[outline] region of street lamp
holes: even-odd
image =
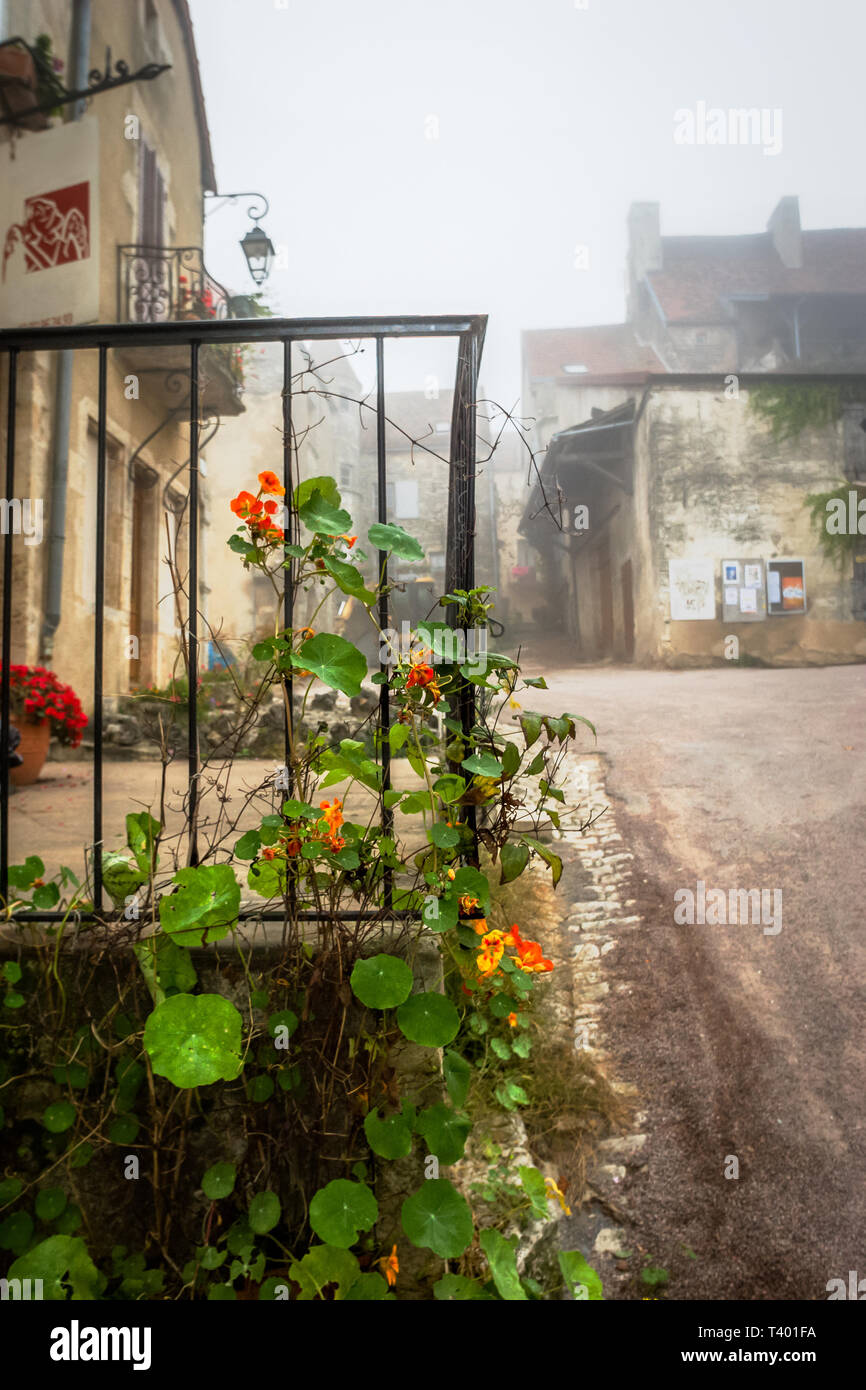
[[[261,207],[257,213],[255,203],[246,210],[254,223],[241,240],[240,245],[246,259],[251,276],[256,285],[260,285],[267,279],[275,253],[275,249],[268,235],[259,223],[269,210],[268,200],[262,194],[255,192],[243,192],[226,194],[215,192],[205,192],[204,198],[219,198],[234,201],[241,197],[252,197],[259,200]]]
[[[240,245],[246,259],[251,276],[256,285],[261,285],[267,278],[275,252],[275,248],[264,230],[256,222],[242,239]]]

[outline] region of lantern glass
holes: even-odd
[[[248,264],[252,279],[257,285],[262,284],[268,275],[275,252],[275,248],[264,230],[257,225],[247,231],[240,244]]]

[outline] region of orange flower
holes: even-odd
[[[264,510],[267,514],[272,515],[278,510],[278,503],[272,500],[264,501]]]
[[[285,489],[280,482],[276,474],[268,469],[258,474],[258,480],[263,492],[279,496],[285,496]]]
[[[236,498],[232,499],[230,506],[233,512],[241,518],[245,520],[252,516],[262,512],[263,508],[261,501],[247,491],[242,490]]]
[[[481,918],[472,920],[472,925],[476,933],[483,936],[487,931],[487,923],[486,918]]]
[[[273,860],[277,855],[277,850],[275,847],[263,846],[261,852],[261,857],[265,860]]]
[[[338,538],[346,542],[347,546],[351,549],[357,541],[357,536],[340,535]]]
[[[342,849],[345,845],[344,839],[338,835],[338,830],[343,825],[342,803],[339,799],[335,799],[333,805],[324,799],[320,804],[320,808],[325,813],[323,817],[329,828],[323,837],[333,850]]]
[[[543,957],[542,949],[539,943],[532,941],[524,941],[521,936],[518,925],[514,923],[504,938],[504,945],[516,949],[517,955],[511,957],[517,966],[527,973],[551,972],[555,968],[552,962]]]
[[[517,1026],[518,1022],[518,1018],[516,1012],[510,1012],[507,1016],[507,1021],[509,1026],[513,1028]]]
[[[480,906],[479,899],[466,895],[459,897],[459,906],[460,914],[467,917],[474,909]]]
[[[425,663],[419,662],[413,662],[406,683],[407,689],[416,686],[429,690],[433,697],[435,705],[441,697],[441,692],[438,685],[434,669]]]
[[[504,940],[503,933],[499,931],[494,931],[483,937],[481,941],[481,950],[476,959],[477,967],[481,975],[491,975],[498,967],[504,952]]]
[[[394,1244],[390,1255],[380,1258],[376,1261],[382,1270],[389,1287],[394,1285],[399,1271],[399,1264],[397,1254],[397,1245]]]

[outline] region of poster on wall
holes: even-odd
[[[98,174],[98,123],[93,116],[76,122],[60,124],[41,133],[27,135],[17,146],[14,160],[9,156],[13,146],[0,147],[0,240],[3,249],[0,264],[0,328],[91,323],[99,319]]]
[[[723,560],[721,567],[723,582],[722,622],[727,623],[737,623],[763,621],[767,618],[767,606],[763,560],[759,558],[741,557],[734,560]]]
[[[716,616],[715,581],[715,566],[712,560],[680,560],[669,561],[670,601],[670,620],[713,620]]]

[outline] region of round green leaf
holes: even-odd
[[[242,1069],[241,1050],[242,1019],[238,1010],[222,996],[214,994],[195,996],[180,994],[166,999],[152,1012],[146,1021],[143,1040],[155,1073],[165,1077],[178,1087],[187,1088],[236,1078]]]
[[[362,652],[350,642],[335,634],[320,633],[302,643],[299,651],[291,656],[292,664],[301,669],[310,670],[326,684],[351,697],[357,696],[361,689],[361,683],[367,674],[367,661]]]
[[[379,954],[367,959],[359,960],[354,966],[350,981],[353,992],[362,1003],[371,1008],[382,1009],[394,1008],[404,1003],[412,992],[413,976],[411,969],[403,960],[388,954]]]
[[[42,1220],[48,1222],[55,1220],[63,1211],[67,1203],[67,1197],[62,1188],[54,1187],[41,1190],[37,1195],[35,1201],[35,1208],[37,1216]]]
[[[457,1162],[463,1157],[465,1144],[472,1127],[470,1120],[443,1104],[438,1104],[418,1114],[415,1126],[416,1130],[424,1139],[430,1153],[436,1156],[442,1163],[449,1164]]]
[[[278,1026],[284,1028],[288,1031],[280,1037],[289,1040],[299,1025],[299,1019],[293,1011],[286,1009],[274,1013],[269,1017],[267,1026],[269,1035],[275,1038]]]
[[[59,1234],[70,1235],[83,1223],[83,1213],[81,1207],[74,1203],[69,1203],[55,1223],[56,1230]]]
[[[3,967],[3,977],[11,984],[18,983],[22,977],[22,970],[19,964],[13,961],[7,961]]]
[[[378,1204],[371,1190],[364,1184],[343,1179],[336,1179],[317,1191],[311,1200],[309,1218],[312,1229],[327,1244],[347,1249],[357,1240],[360,1232],[373,1226],[378,1216]]]
[[[264,1074],[253,1077],[248,1086],[248,1098],[254,1103],[264,1103],[272,1097],[275,1087],[274,1081],[270,1076]]]
[[[270,1191],[266,1191],[253,1197],[249,1207],[248,1216],[249,1224],[253,1232],[260,1235],[268,1232],[279,1222],[281,1211],[280,1201],[276,1194]]]
[[[134,1143],[140,1128],[140,1122],[134,1115],[124,1114],[117,1117],[108,1128],[108,1137],[110,1142],[121,1145]]]
[[[382,1301],[393,1300],[393,1296],[389,1291],[388,1286],[384,1278],[376,1272],[363,1273],[345,1296],[346,1301]]]
[[[23,1180],[17,1177],[11,1177],[0,1180],[0,1207],[3,1207],[15,1200],[19,1195],[22,1190],[24,1185]]]
[[[381,1157],[394,1160],[408,1155],[412,1145],[412,1132],[401,1115],[395,1115],[381,1119],[377,1109],[368,1113],[364,1122],[364,1129],[367,1140],[373,1152]]]
[[[444,1259],[457,1258],[470,1244],[473,1234],[473,1218],[467,1202],[447,1179],[430,1179],[424,1181],[418,1191],[404,1201],[401,1211],[401,1220],[404,1232],[414,1245],[428,1248]]]
[[[19,1255],[26,1249],[32,1236],[34,1225],[32,1218],[26,1211],[17,1211],[6,1217],[0,1224],[0,1248],[8,1250],[14,1254]]]
[[[236,1169],[234,1164],[227,1162],[220,1162],[211,1166],[204,1174],[202,1180],[202,1189],[207,1197],[213,1201],[227,1197],[233,1190],[236,1179]]]
[[[75,1108],[69,1101],[58,1101],[49,1105],[44,1112],[42,1121],[46,1129],[53,1133],[61,1133],[66,1131],[74,1124],[76,1116]]]
[[[457,1010],[452,1002],[437,991],[412,995],[397,1010],[397,1020],[401,1031],[408,1040],[424,1045],[436,1047],[448,1044],[456,1037],[460,1022]]]

